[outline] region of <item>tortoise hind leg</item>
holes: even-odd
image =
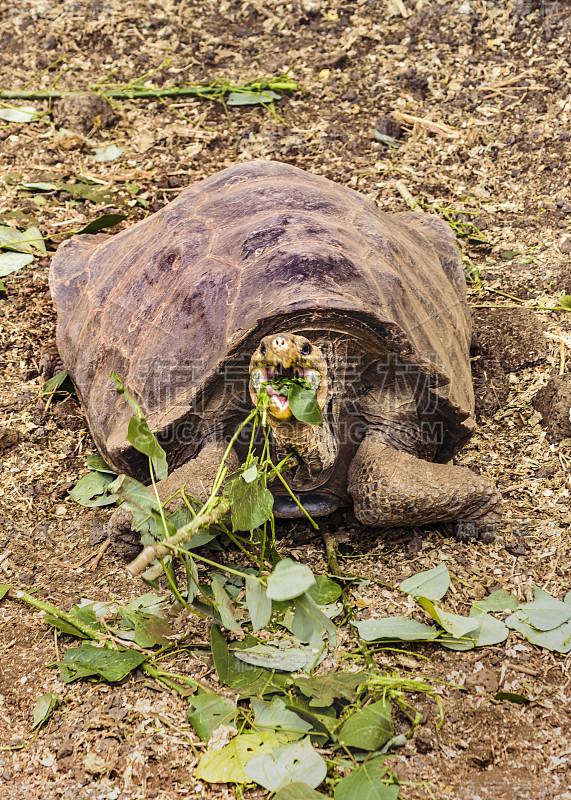
[[[502,501],[497,489],[491,481],[463,467],[428,462],[387,446],[378,434],[370,433],[360,446],[350,466],[348,480],[348,490],[353,499],[355,514],[362,524],[389,528],[404,525],[424,525],[439,522],[454,522],[454,534],[459,541],[465,541],[472,536],[483,541],[491,541],[500,516]]]
[[[222,440],[208,440],[196,457],[188,461],[170,473],[167,478],[157,483],[157,492],[162,503],[166,503],[184,485],[186,494],[201,502],[205,501],[211,493],[215,479],[227,446]],[[141,549],[139,532],[131,531],[132,513],[121,506],[114,511],[108,522],[108,535],[117,550],[128,560],[134,559]],[[226,461],[229,473],[238,468],[239,459],[232,449]],[[168,513],[172,513],[183,502],[179,494],[167,506]]]

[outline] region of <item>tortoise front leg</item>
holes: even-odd
[[[167,502],[171,496],[184,486],[186,494],[201,502],[205,502],[212,490],[216,476],[227,446],[223,441],[213,439],[206,443],[196,457],[188,461],[170,473],[167,478],[157,483],[157,491],[162,504]],[[117,549],[121,551],[125,557],[130,559],[136,557],[141,548],[139,537],[139,533],[131,531],[132,513],[121,506],[114,511],[108,522],[108,534]],[[238,468],[240,459],[232,449],[226,461],[229,473]],[[168,513],[174,512],[183,502],[179,493],[167,506]],[[154,491],[149,486],[149,491]]]
[[[502,502],[498,491],[491,481],[463,467],[428,462],[387,446],[378,434],[370,433],[361,444],[349,468],[348,490],[354,502],[354,509],[357,519],[365,525],[389,528],[404,525],[424,525],[439,522],[454,522],[454,535],[458,540],[465,541],[472,536],[483,541],[491,541],[500,516]]]

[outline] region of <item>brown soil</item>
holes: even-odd
[[[473,600],[500,586],[528,599],[534,582],[561,599],[570,588],[569,491],[570,439],[550,445],[532,400],[551,375],[566,372],[571,326],[567,312],[536,309],[557,306],[560,292],[571,293],[570,60],[571,5],[568,0],[499,2],[492,0],[357,0],[345,3],[316,0],[228,2],[117,0],[0,0],[0,86],[21,88],[38,74],[32,88],[57,84],[57,89],[84,90],[114,71],[111,80],[126,84],[168,62],[149,79],[162,86],[224,77],[236,83],[289,68],[307,91],[282,99],[275,116],[259,106],[226,111],[219,103],[187,98],[102,104],[89,98],[57,104],[29,100],[48,115],[38,123],[0,124],[0,218],[37,223],[55,251],[63,230],[76,230],[104,212],[128,212],[128,225],[166,204],[184,186],[238,161],[270,157],[288,162],[362,191],[389,212],[407,209],[394,183],[400,179],[414,197],[433,206],[471,210],[455,219],[473,222],[493,245],[487,251],[468,243],[466,253],[483,282],[470,284],[471,303],[486,310],[487,349],[475,375],[492,400],[481,405],[481,428],[457,461],[498,481],[506,501],[505,523],[495,543],[460,545],[431,530],[405,544],[395,534],[369,538],[349,521],[335,531],[363,554],[346,567],[372,581],[353,588],[352,597],[362,616],[406,613],[406,600],[386,587],[445,559],[455,583],[446,607],[463,614]],[[39,614],[11,600],[1,603],[0,735],[5,746],[25,741],[36,696],[49,690],[61,693],[65,701],[28,748],[0,751],[0,798],[14,800],[234,797],[233,789],[200,785],[193,776],[197,740],[185,718],[185,703],[137,676],[117,686],[83,682],[64,686],[51,664],[71,642],[67,636],[57,641]],[[49,408],[40,400],[39,355],[42,343],[54,335],[54,314],[47,288],[49,257],[8,278],[0,304],[0,341],[5,363],[0,388],[1,515],[0,546],[2,581],[35,588],[40,598],[66,609],[81,598],[130,600],[144,590],[108,552],[94,568],[109,511],[81,509],[66,494],[84,471],[85,454],[94,449],[75,401]],[[571,798],[568,779],[571,748],[571,693],[567,658],[533,647],[513,633],[504,645],[463,654],[417,645],[378,654],[379,664],[439,681],[446,719],[438,730],[435,705],[420,698],[425,724],[395,759],[407,800],[434,796],[442,800],[482,798]],[[18,188],[18,182],[72,180],[80,174],[112,194],[96,203],[65,192],[42,196]],[[321,541],[298,526],[284,526],[280,547],[320,570],[325,565]],[[506,331],[516,317],[494,306],[530,308],[532,344],[506,358]],[[194,676],[211,675],[206,651],[196,650],[171,666]],[[92,142],[123,147],[122,158],[107,162],[92,161]],[[497,687],[535,698],[526,707],[490,699]],[[191,635],[194,648],[208,640],[201,623]],[[375,138],[374,129],[402,145],[394,150]],[[147,207],[138,204],[126,184],[137,184]]]

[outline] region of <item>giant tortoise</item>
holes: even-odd
[[[321,516],[350,505],[361,523],[382,528],[450,522],[457,537],[492,538],[502,501],[492,482],[466,468],[447,464],[475,431],[469,355],[472,332],[460,254],[449,227],[435,216],[408,212],[388,215],[360,193],[281,162],[255,161],[231,167],[189,187],[162,209],[117,235],[77,235],[61,245],[52,263],[49,284],[58,315],[57,344],[62,361],[74,383],[97,448],[116,470],[147,480],[146,460],[124,440],[130,411],[108,377],[113,370],[121,376],[166,451],[171,474],[159,487],[164,499],[183,484],[199,499],[208,493],[227,442],[262,386],[278,376],[306,377],[316,389],[324,420],[322,428],[293,419],[286,399],[270,391],[269,419],[276,453],[291,451],[297,458],[287,480],[311,514]],[[275,515],[285,517],[302,513],[280,486],[273,489]],[[230,463],[238,463],[241,445],[239,441]]]

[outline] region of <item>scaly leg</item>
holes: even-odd
[[[463,467],[428,462],[387,446],[378,434],[370,433],[361,444],[349,468],[348,490],[354,502],[354,510],[358,520],[365,525],[389,528],[405,525],[424,525],[439,522],[454,522],[454,535],[458,540],[465,541],[472,536],[483,541],[491,541],[500,516],[502,502],[499,492],[491,481]]]
[[[209,440],[204,446],[198,455],[170,473],[167,478],[157,483],[157,490],[162,504],[186,484],[184,493],[203,503],[210,495],[219,468],[227,446],[222,440]],[[134,558],[141,549],[139,533],[131,531],[132,513],[121,506],[114,511],[108,522],[108,534],[115,547],[127,558]],[[232,449],[226,461],[229,473],[239,467],[239,459]],[[166,508],[171,513],[183,502],[179,494]]]

